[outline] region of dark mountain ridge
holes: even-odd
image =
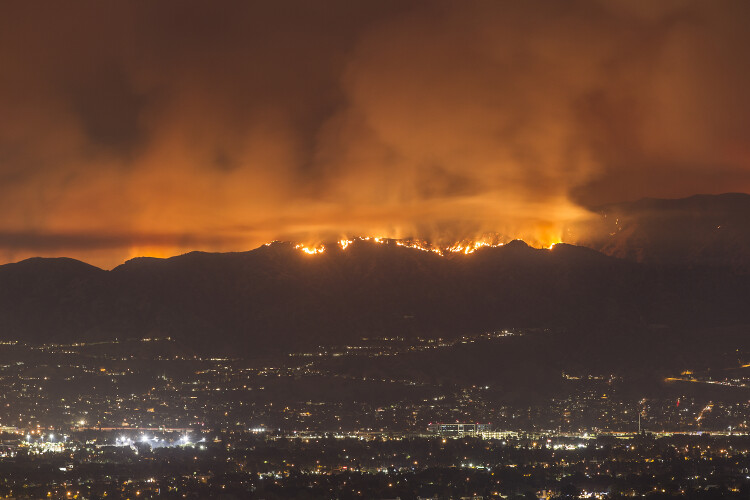
[[[611,256],[660,265],[693,266],[698,265],[729,268],[735,272],[750,273],[750,195],[742,193],[729,193],[718,195],[697,195],[681,199],[645,199],[634,202],[609,205],[595,210],[599,218],[575,225],[571,230],[575,242]]]
[[[750,280],[724,269],[696,266],[690,268],[644,264],[610,257],[587,248],[561,244],[549,250],[532,248],[520,241],[448,257],[400,246],[393,242],[377,243],[357,240],[344,250],[333,244],[323,254],[308,256],[287,243],[276,243],[246,252],[216,254],[195,252],[167,259],[136,258],[108,272],[71,259],[33,259],[0,267],[0,329],[4,338],[34,342],[154,336],[174,336],[193,348],[246,355],[379,336],[451,336],[512,327],[547,327],[572,329],[627,330],[655,324],[692,327],[749,324],[750,316],[746,303],[750,295]]]

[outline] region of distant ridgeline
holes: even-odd
[[[745,274],[749,228],[739,222],[750,220],[750,197],[744,194],[669,201],[653,200],[603,210],[598,233],[588,227],[589,245],[617,258],[590,249],[561,243],[550,249],[535,249],[518,240],[501,246],[480,247],[445,258],[436,253],[400,244],[358,240],[332,245],[323,253],[308,255],[289,243],[273,243],[248,252],[217,254],[195,252],[167,259],[137,258],[108,272],[71,259],[36,259],[0,266],[0,337],[33,342],[159,336],[171,336],[196,348],[250,355],[376,336],[447,337],[505,328],[534,327],[607,332],[601,335],[624,335],[657,325],[682,329],[737,327],[750,324],[750,278]],[[672,241],[679,241],[673,261],[668,258]]]
[[[595,210],[599,218],[571,227],[569,232],[570,240],[609,255],[642,262],[673,266],[700,266],[725,267],[740,273],[750,274],[750,194],[729,193],[720,195],[697,195],[682,199],[645,199],[635,202],[604,206]]]

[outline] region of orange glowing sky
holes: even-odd
[[[284,1],[223,3],[220,8],[203,2],[11,2],[4,5],[0,24],[0,263],[35,256],[72,256],[106,268],[138,255],[168,256],[196,249],[212,251],[246,250],[276,239],[316,243],[361,235],[428,239],[443,245],[492,233],[503,239],[521,238],[540,247],[565,238],[565,226],[590,215],[590,207],[648,196],[665,197],[750,190],[750,35],[746,27],[750,4],[744,1],[711,2],[630,0],[584,1]]]

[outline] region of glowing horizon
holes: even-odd
[[[192,251],[241,251],[275,240],[299,241],[308,246],[362,235],[428,241],[440,248],[456,246],[469,253],[484,234],[498,234],[503,242],[519,238],[538,248],[576,239],[565,228],[590,218],[598,206],[650,197],[678,198],[699,193],[750,192],[749,72],[743,71],[750,34],[742,20],[750,16],[750,4],[594,2],[561,7],[555,2],[500,4],[481,2],[362,2],[311,3],[230,2],[215,10],[198,3],[50,4],[40,10],[25,2],[14,3],[0,20],[0,60],[4,77],[0,79],[0,263],[36,256],[68,256],[108,268],[136,256],[166,257]]]

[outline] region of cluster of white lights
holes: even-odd
[[[142,434],[139,440],[143,443],[164,443],[165,446],[168,443],[166,439],[162,439],[158,437],[152,437],[146,434]],[[121,436],[116,438],[116,444],[118,445],[127,446],[131,445],[135,442],[132,438],[125,436]],[[179,442],[180,445],[187,445],[191,444],[190,438],[187,434],[180,437]]]

